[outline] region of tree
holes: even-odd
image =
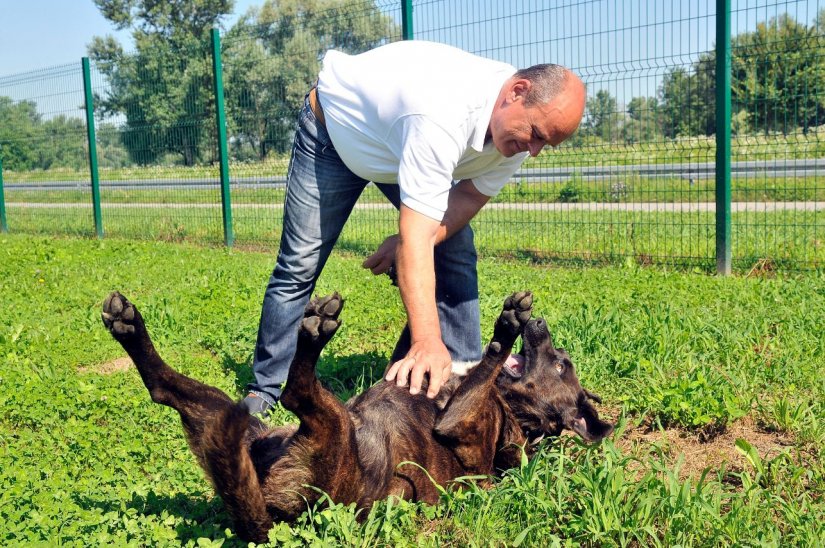
[[[37,168],[44,170],[57,167],[65,167],[77,170],[87,166],[86,139],[86,124],[81,118],[69,117],[62,114],[41,123],[38,128],[40,136],[37,148]]]
[[[759,23],[755,31],[738,35],[732,40],[732,93],[737,103],[746,106],[755,126],[767,131],[779,131],[787,133],[800,126],[805,131],[825,119],[825,96],[820,89],[825,78],[825,43],[820,30],[825,22],[825,10],[821,10],[813,26],[809,27],[796,21],[787,14],[772,18],[767,23]]]
[[[616,99],[606,90],[602,89],[597,92],[595,96],[588,99],[586,103],[586,108],[587,112],[584,126],[588,135],[598,136],[605,141],[611,141],[615,139],[618,134],[619,120],[618,108]]]
[[[37,159],[36,127],[41,119],[34,101],[22,101],[15,103],[10,97],[0,96],[0,140],[3,168],[7,170],[27,170],[37,168]]]
[[[203,122],[210,123],[214,118],[211,79],[210,29],[218,24],[221,18],[232,12],[234,0],[94,0],[102,14],[120,30],[131,28],[136,50],[135,55],[126,55],[120,45],[111,37],[94,37],[88,53],[107,80],[108,88],[103,95],[96,93],[96,103],[103,116],[126,116],[122,138],[132,160],[140,164],[152,163],[169,151],[178,154],[185,165],[192,165],[204,158],[205,150],[214,151],[214,132],[205,131]]]
[[[361,0],[267,0],[262,7],[249,10],[228,33],[224,41],[225,49],[223,56],[225,66],[227,105],[235,154],[243,154],[244,148],[254,150],[257,157],[263,160],[271,149],[282,153],[288,150],[295,116],[301,105],[305,94],[317,77],[322,56],[329,49],[337,49],[350,53],[359,53],[383,44],[400,35],[400,30],[391,17],[381,12],[374,3]]]
[[[628,118],[622,126],[621,132],[624,142],[631,143],[649,142],[654,141],[659,134],[658,127],[658,102],[656,98],[652,97],[634,97],[627,106]]]

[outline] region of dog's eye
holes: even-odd
[[[564,364],[561,362],[557,362],[554,364],[557,371],[560,375],[564,370]]]

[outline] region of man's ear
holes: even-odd
[[[514,95],[514,98],[519,98],[522,100],[524,100],[532,87],[532,81],[525,79],[516,79],[511,86],[511,90]]]
[[[518,100],[524,100],[533,83],[526,79],[516,79],[510,83],[507,95],[507,100],[512,103]]]

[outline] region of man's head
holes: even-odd
[[[558,65],[542,64],[518,71],[502,87],[493,110],[488,131],[497,149],[505,156],[509,157],[521,152],[528,152],[535,157],[545,145],[556,146],[571,136],[577,128],[584,112],[586,96],[584,84],[572,71]]]

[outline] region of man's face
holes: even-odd
[[[510,157],[521,152],[528,152],[535,158],[545,145],[556,146],[572,135],[580,123],[584,108],[584,89],[577,80],[567,85],[565,90],[549,103],[525,106],[525,96],[531,85],[528,80],[515,80],[507,83],[492,114],[489,129],[491,137],[496,147],[503,156]]]

